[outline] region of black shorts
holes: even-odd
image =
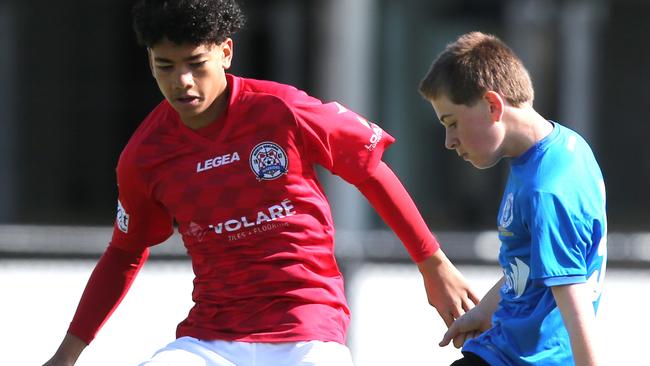
[[[450,366],[490,366],[489,364],[477,355],[471,352],[462,352],[464,357],[453,362]]]

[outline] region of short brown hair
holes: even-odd
[[[529,74],[521,61],[510,48],[495,36],[478,32],[471,32],[461,36],[454,42],[448,45],[444,51],[436,58],[427,74],[420,84],[420,92],[426,99],[431,100],[439,97],[443,92],[454,104],[472,105],[482,97],[484,93],[490,90],[495,91],[504,97],[511,105],[518,107],[526,103],[532,103],[534,98],[534,92]]]

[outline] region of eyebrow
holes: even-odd
[[[185,58],[181,61],[193,61],[201,58],[208,54],[206,53],[202,53],[194,55]],[[156,57],[155,56],[154,61],[168,63],[173,63],[173,61],[169,59],[161,57]]]

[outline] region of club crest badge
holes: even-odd
[[[502,228],[506,228],[512,223],[513,219],[513,206],[514,196],[511,191],[507,196],[502,210],[502,214],[500,220],[500,225]]]
[[[276,143],[266,141],[258,144],[253,149],[249,157],[250,166],[259,181],[266,180],[272,180],[288,173],[288,158],[286,152]]]

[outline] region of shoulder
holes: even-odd
[[[531,178],[529,182],[532,189],[554,192],[566,192],[575,189],[579,190],[581,185],[597,179],[601,179],[600,170],[590,146],[581,135],[567,127],[554,122],[555,130],[552,136],[543,148],[539,155],[539,159],[534,159],[535,166],[531,166],[528,172]]]
[[[597,203],[601,201],[604,182],[600,168],[588,143],[580,134],[568,128],[556,123],[556,134],[533,164],[520,174],[521,179],[525,182],[523,186],[525,194],[530,197],[536,202],[547,202],[557,205],[561,204],[579,207],[599,207]]]
[[[557,130],[557,133],[552,144],[550,144],[548,151],[550,157],[554,158],[555,162],[564,162],[570,167],[574,164],[586,160],[594,160],[593,163],[595,163],[593,152],[589,144],[580,134],[573,130],[558,123],[554,122],[554,125]]]
[[[556,124],[560,130],[560,136],[558,145],[553,152],[554,156],[553,161],[557,164],[564,174],[564,178],[574,182],[581,181],[602,180],[601,170],[590,145],[579,133],[561,125]]]
[[[311,96],[304,91],[290,85],[272,81],[244,78],[238,77],[239,93],[239,97],[243,102],[252,103],[276,104],[284,107],[292,111],[303,108],[304,106],[317,105],[323,104],[320,100]]]
[[[137,157],[144,146],[156,140],[154,136],[164,130],[168,129],[169,125],[169,120],[173,111],[172,107],[164,100],[147,115],[134,132],[125,146],[120,155],[118,163],[118,170],[120,166],[124,167],[134,165]]]

